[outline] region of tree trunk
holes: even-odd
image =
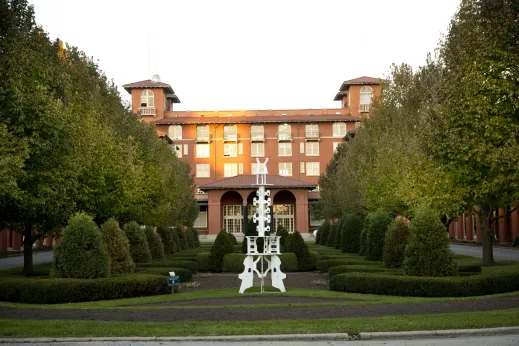
[[[24,248],[24,266],[23,273],[26,275],[32,274],[33,270],[33,256],[32,249],[34,240],[32,236],[32,229],[31,225],[26,225],[25,224],[23,236],[24,234],[24,240],[23,244]]]
[[[491,210],[489,205],[482,205],[479,207],[480,225],[482,244],[482,257],[481,266],[491,266],[495,265],[493,254],[493,240],[494,236],[492,231],[490,227],[490,220]]]

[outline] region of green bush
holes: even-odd
[[[398,273],[403,275],[403,271],[390,270],[376,266],[364,265],[340,265],[338,266],[334,266],[329,268],[328,273],[329,278],[339,274],[347,273],[351,272],[372,273],[383,273],[394,274]]]
[[[150,226],[147,226],[144,228],[144,232],[146,236],[148,243],[152,259],[163,259],[164,257],[164,246],[162,240],[160,236],[157,232],[155,232],[154,228]]]
[[[198,265],[199,271],[210,271],[209,260],[210,252],[199,252],[196,257],[196,261]]]
[[[313,259],[312,261],[317,265],[320,261],[321,260],[321,256],[319,252],[311,250],[309,250],[309,252]]]
[[[107,278],[91,279],[49,278],[14,278],[8,277],[0,279],[0,296],[4,301],[33,304],[52,304],[127,298],[166,294],[170,292],[167,282],[163,276],[144,274],[130,274],[128,275]]]
[[[318,263],[317,268],[319,271],[324,272],[328,272],[328,271],[331,267],[345,265],[361,265],[376,266],[379,264],[376,262],[372,261],[368,261],[361,259],[357,260],[351,259],[329,259],[327,260],[322,260]]]
[[[426,206],[422,206],[416,211],[415,216],[410,225],[410,237],[409,242],[405,250],[405,257],[403,267],[407,275],[416,276],[455,276],[457,271],[457,266],[449,246],[449,241],[445,227],[435,212]]]
[[[322,232],[320,237],[320,241],[319,244],[322,245],[326,246],[327,244],[327,240],[330,232],[331,224],[327,221],[326,220],[320,228],[320,232]]]
[[[329,230],[325,245],[329,247],[334,247],[335,237],[337,230],[337,224],[331,224]]]
[[[345,254],[339,253],[341,254],[326,254],[321,255],[321,260],[336,259],[343,259],[356,260],[360,260],[365,261],[364,258],[358,255],[354,254]]]
[[[157,232],[161,238],[164,248],[164,255],[166,256],[171,255],[177,252],[178,250],[175,243],[174,244],[173,236],[173,232],[171,228],[163,227],[158,227]]]
[[[167,269],[162,267],[156,267],[152,268],[140,268],[138,272],[138,273],[143,274],[150,274],[164,276],[169,276],[169,272],[174,271],[175,275],[180,277],[179,278],[180,282],[187,282],[192,280],[193,274],[189,269],[181,268],[171,268]]]
[[[223,257],[227,254],[234,252],[234,246],[231,239],[226,231],[222,229],[218,234],[212,247],[209,258],[209,263],[211,271],[218,272],[222,272],[222,267]]]
[[[190,230],[193,235],[194,243],[195,246],[193,247],[197,248],[200,247],[200,237],[198,232],[195,228],[191,227],[187,229]]]
[[[171,233],[174,245],[174,246],[176,250],[175,252],[179,252],[183,250],[182,246],[182,242],[179,236],[179,231],[175,228],[171,228]]]
[[[341,235],[341,242],[342,246],[341,248],[343,253],[359,253],[360,247],[360,237],[362,230],[363,226],[363,222],[361,217],[353,214],[348,214],[344,219],[342,224]]]
[[[141,263],[137,264],[137,268],[175,268],[173,267],[183,268],[187,269],[194,273],[198,271],[198,266],[197,262],[193,261],[171,260],[156,260],[150,263]]]
[[[53,263],[52,272],[53,276],[65,278],[81,278],[90,279],[106,277],[110,277],[110,257],[106,245],[103,241],[101,232],[93,220],[92,217],[84,213],[77,213],[69,219],[60,242],[54,249]]]
[[[175,231],[178,237],[180,248],[182,250],[184,250],[189,249],[189,245],[185,234],[183,230],[179,228],[176,228]]]
[[[234,234],[230,233],[227,232],[227,234],[231,241],[233,245],[237,245],[239,244]]]
[[[254,223],[252,219],[248,219],[247,225],[247,229],[244,235],[242,243],[241,252],[245,254],[247,253],[247,236],[258,236],[257,227],[256,223]]]
[[[346,218],[342,217],[339,220],[339,221],[336,226],[335,236],[334,243],[334,248],[337,249],[342,249],[342,235],[343,227],[345,219]]]
[[[383,254],[383,250],[385,234],[391,221],[389,217],[385,212],[381,211],[377,211],[371,215],[367,231],[366,238],[366,247],[365,260],[378,261],[382,260]]]
[[[224,255],[222,266],[222,272],[227,272],[240,273],[244,271],[244,267],[243,263],[247,255],[240,253],[233,253]],[[297,256],[293,253],[284,253],[279,255],[278,255],[281,261],[281,272],[294,272],[298,270]],[[267,268],[268,263],[264,262],[264,268]]]
[[[277,228],[276,232],[276,236],[279,236],[280,238],[280,249],[284,250],[286,246],[286,242],[289,235],[288,231],[281,225],[280,224]]]
[[[103,240],[107,247],[110,258],[111,274],[122,274],[131,273],[135,270],[135,265],[131,256],[129,242],[125,234],[121,229],[118,222],[114,219],[110,219],[101,226]]]
[[[336,291],[369,294],[426,297],[451,297],[478,296],[516,291],[519,286],[519,274],[518,269],[492,274],[485,274],[457,277],[430,277],[408,276],[393,276],[381,274],[369,273],[347,273],[334,276],[330,279],[330,289]]]
[[[396,220],[391,223],[386,234],[384,242],[383,258],[384,266],[388,268],[399,268],[403,265],[405,248],[408,242],[409,234],[409,228],[407,224],[402,220]]]
[[[458,265],[458,272],[461,273],[479,273],[483,270],[482,269],[480,264],[469,264],[465,265]]]
[[[359,255],[364,256],[365,256],[367,247],[367,229],[363,228],[360,234],[359,249]]]
[[[129,241],[130,247],[130,251],[132,258],[135,263],[143,263],[150,262],[152,259],[147,239],[144,232],[136,222],[133,221],[128,223],[124,226],[124,230],[127,237]]]
[[[314,270],[317,264],[314,259],[314,258],[310,253],[306,244],[304,240],[299,232],[295,231],[288,238],[286,246],[287,247],[285,252],[291,252],[296,254],[297,259],[298,267],[300,271],[305,271]]]

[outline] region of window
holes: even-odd
[[[291,126],[288,124],[282,124],[278,126],[278,140],[291,140]]]
[[[282,176],[292,176],[292,163],[290,162],[285,162],[283,163],[279,163],[279,175]]]
[[[206,205],[199,205],[198,208],[198,215],[194,223],[193,227],[196,228],[207,228],[207,216],[208,206]]]
[[[242,213],[243,212],[242,205],[223,205],[223,227],[228,233],[232,233],[237,234],[242,233],[243,222],[243,218]]]
[[[171,147],[174,152],[175,152],[177,157],[182,157],[182,144],[172,144]]]
[[[209,144],[196,144],[196,157],[199,158],[209,158],[210,156],[210,149]]]
[[[252,163],[251,166],[251,174],[254,175],[258,173],[256,171],[257,167],[257,163]],[[260,164],[260,170],[259,174],[263,174],[264,172],[264,165],[262,164]]]
[[[307,139],[318,138],[319,138],[319,134],[318,125],[316,124],[307,124],[305,127],[305,136]]]
[[[238,165],[235,163],[225,163],[224,166],[224,177],[232,177],[238,175]]]
[[[263,141],[264,139],[264,129],[263,125],[252,125],[251,128],[251,141]]]
[[[363,105],[369,105],[371,102],[373,92],[371,88],[369,87],[362,87],[360,90],[360,104]]]
[[[336,152],[338,147],[339,146],[341,142],[333,142],[333,151]]]
[[[306,175],[309,176],[319,176],[320,172],[320,163],[318,162],[307,162],[306,165]]]
[[[251,143],[251,157],[264,157],[264,143],[260,142],[261,143]]]
[[[333,126],[333,136],[336,137],[344,137],[346,134],[346,124],[341,122],[339,123],[334,123]]]
[[[154,107],[154,95],[152,91],[148,89],[141,91],[141,107]]]
[[[293,204],[277,204],[273,206],[274,216],[274,220],[277,230],[279,226],[283,226],[289,233],[294,233],[294,209],[295,209]]]
[[[292,143],[278,143],[278,156],[292,156]]]
[[[235,143],[225,143],[224,146],[224,157],[237,157],[237,144]]]
[[[237,141],[237,129],[236,125],[225,125],[224,128],[224,141]]]
[[[208,164],[196,164],[196,177],[199,178],[209,178],[210,176],[210,165]]]
[[[312,207],[310,206],[309,205],[310,222],[310,226],[312,226],[316,227],[321,226],[324,222],[326,220],[322,219],[317,219],[315,215],[315,213]]]
[[[300,144],[300,153],[303,154],[304,152],[304,144],[302,141]]]
[[[209,126],[207,125],[198,125],[196,129],[196,140],[200,142],[208,142],[209,140]]]
[[[182,139],[182,127],[179,125],[170,125],[168,129],[168,137],[172,139],[173,140],[177,140]]]
[[[319,142],[307,142],[306,145],[306,156],[319,156]]]
[[[300,162],[300,173],[304,173],[305,171],[305,164],[304,162]]]

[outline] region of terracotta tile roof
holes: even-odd
[[[161,82],[156,82],[152,80],[148,79],[149,80],[145,80],[137,82],[127,84],[123,85],[123,88],[129,93],[131,93],[131,89],[136,88],[161,88],[166,89],[166,93],[170,94],[174,94],[174,92],[172,88],[169,84]]]
[[[383,79],[365,76],[362,76],[354,79],[348,80],[343,82],[340,88],[340,91],[344,91],[347,90],[350,85],[376,85],[381,83]]]
[[[173,117],[169,118],[167,117],[153,122],[156,124],[238,124],[242,123],[246,124],[249,123],[253,124],[262,123],[280,123],[317,122],[354,121],[359,121],[359,117],[355,116],[338,114],[340,115],[311,115],[289,116],[248,116],[226,117]]]
[[[199,186],[199,189],[203,190],[236,189],[248,189],[253,188],[253,185],[256,184],[256,175],[240,175],[228,178],[227,178],[210,183]],[[274,175],[267,175],[267,184],[272,184],[267,188],[300,188],[313,189],[317,187],[317,184],[302,181],[284,176]]]
[[[334,101],[341,101],[343,97],[343,96],[348,95],[348,91],[339,91],[336,95],[334,99]]]

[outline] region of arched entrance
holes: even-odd
[[[279,225],[283,226],[289,233],[293,233],[295,229],[295,211],[296,199],[293,193],[287,190],[280,190],[274,197],[273,203],[273,207],[275,226],[276,231]]]
[[[234,191],[228,191],[222,195],[220,202],[222,209],[223,219],[223,228],[229,233],[238,234],[242,233],[243,227],[243,213],[242,209],[243,201],[241,196],[238,192]]]

